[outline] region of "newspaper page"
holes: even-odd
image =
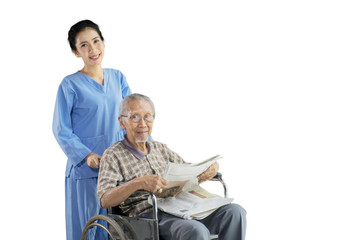
[[[189,163],[185,164],[169,163],[163,177],[167,180],[170,181],[180,181],[189,180],[195,178],[200,174],[206,170],[207,168],[218,160],[222,158],[219,154],[215,156],[198,163],[194,163],[190,164]]]
[[[230,203],[234,200],[230,198],[224,198],[208,192],[199,186],[197,176],[206,170],[207,168],[218,160],[222,158],[219,154],[213,157],[198,163],[188,164],[169,163],[163,177],[168,181],[168,185],[166,189],[164,189],[162,193],[157,195],[158,197],[158,208],[163,211],[173,215],[187,219],[202,219],[208,216],[219,207]],[[151,203],[150,198],[148,203]]]
[[[224,205],[231,203],[234,200],[231,198],[225,198],[208,192],[204,189],[200,187],[196,189],[191,191],[185,192],[184,191],[177,195],[173,197],[163,198],[158,198],[158,208],[163,211],[176,216],[186,219],[195,219],[200,220],[208,216],[218,208]]]

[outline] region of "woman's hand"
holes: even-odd
[[[91,153],[88,154],[85,158],[86,161],[89,167],[94,168],[99,168],[100,164],[100,162],[101,156],[97,154],[91,152]]]
[[[207,170],[204,171],[204,172],[197,176],[199,183],[202,183],[213,178],[216,174],[217,173],[219,168],[219,164],[216,162],[209,166]]]

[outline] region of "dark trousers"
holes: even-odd
[[[246,210],[237,204],[229,204],[221,207],[204,219],[200,220],[190,220],[184,219],[159,211],[158,217],[159,219],[159,227],[160,239],[173,240],[208,240],[211,233],[212,234],[217,234],[220,240],[245,240],[246,224]],[[142,217],[151,217],[151,213],[142,214]]]

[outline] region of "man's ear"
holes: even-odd
[[[119,115],[118,120],[122,129],[125,129],[125,125],[123,121],[122,116],[121,118]]]

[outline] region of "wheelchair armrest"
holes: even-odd
[[[154,193],[150,193],[149,191],[152,200],[153,212],[153,219],[157,221],[158,219],[158,210],[157,203],[157,199]]]
[[[219,172],[217,172],[215,176],[212,178],[217,178],[215,179],[219,178],[222,179],[222,174]]]
[[[228,196],[228,189],[226,184],[222,177],[222,174],[219,172],[217,172],[215,176],[211,179],[209,180],[212,181],[218,181],[222,183],[224,190],[224,197],[227,198]]]

